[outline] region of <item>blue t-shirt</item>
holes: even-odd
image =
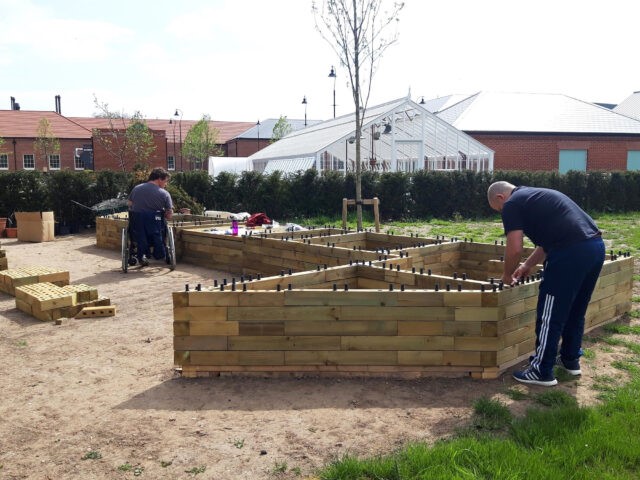
[[[592,218],[567,196],[560,192],[550,189],[521,186],[513,190],[508,200],[503,204],[502,217],[505,233],[516,230],[523,230],[524,234],[537,246],[541,247],[548,253],[600,235],[600,232]]]
[[[132,202],[131,211],[138,213],[145,212],[153,212],[173,209],[171,195],[166,190],[151,182],[145,182],[134,187],[129,196],[129,200]]]

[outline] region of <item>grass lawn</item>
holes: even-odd
[[[640,479],[640,322],[640,296],[634,295],[632,312],[616,324],[607,325],[598,337],[589,337],[590,342],[605,349],[615,345],[626,350],[625,359],[616,361],[614,367],[629,374],[630,381],[618,387],[610,379],[602,378],[598,384],[601,402],[594,406],[580,407],[574,398],[562,391],[547,388],[534,397],[534,406],[524,416],[514,417],[505,405],[496,400],[482,399],[473,404],[474,415],[468,427],[451,438],[431,445],[421,443],[407,445],[399,451],[381,457],[369,458],[344,457],[328,465],[317,474],[318,479],[333,480],[522,479],[594,479]],[[408,222],[385,224],[384,230],[400,234],[416,233],[430,237],[437,236],[467,238],[482,242],[504,241],[501,220],[497,217],[487,221],[467,221],[458,218],[451,221]],[[631,214],[593,216],[602,232],[608,249],[628,251],[637,256],[640,249],[640,212]],[[511,397],[514,401],[530,397],[513,390]],[[321,223],[340,225],[340,220],[322,219]],[[597,354],[594,349],[588,349],[585,359]],[[355,228],[354,218],[350,216],[350,227]],[[364,227],[371,228],[373,223],[367,222]]]

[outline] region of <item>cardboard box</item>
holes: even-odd
[[[18,230],[17,234],[20,241],[40,242],[50,241],[54,240],[54,212],[16,212],[15,216],[17,223]]]

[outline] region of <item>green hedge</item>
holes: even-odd
[[[382,221],[439,218],[481,218],[495,215],[486,202],[486,190],[493,181],[505,180],[514,184],[553,188],[564,192],[590,213],[640,211],[640,172],[570,172],[564,175],[553,172],[498,171],[492,173],[419,171],[412,173],[395,172],[389,173],[364,172],[362,178],[362,198],[379,197]],[[331,217],[341,216],[342,198],[355,198],[355,179],[352,173],[346,175],[336,172],[318,173],[315,169],[287,175],[278,172],[268,175],[255,172],[244,172],[239,175],[223,173],[212,179],[204,170],[175,173],[168,188],[173,198],[176,209],[186,207],[197,213],[206,209],[236,212],[263,212],[277,220],[285,221],[290,218]],[[68,222],[89,222],[95,213],[76,204],[90,206],[111,198],[126,197],[135,182],[131,174],[111,171],[83,172],[61,171],[49,173],[20,171],[0,173],[0,216],[9,216],[16,211],[54,210],[57,220]]]

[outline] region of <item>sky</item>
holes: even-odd
[[[282,116],[320,120],[332,119],[334,84],[337,117],[354,111],[347,72],[332,47],[316,29],[310,0],[0,0],[0,109],[9,109],[12,95],[24,110],[55,110],[54,96],[61,95],[62,113],[67,116],[91,116],[98,112],[94,98],[114,111],[132,114],[138,111],[148,118],[171,118],[178,108],[184,119],[197,120],[208,114],[212,120],[253,122]],[[406,0],[397,23],[398,40],[383,53],[372,83],[369,106],[408,96],[417,101],[453,94],[471,94],[479,91],[565,94],[589,102],[619,103],[640,88],[637,23],[640,4],[632,0],[542,0],[532,1],[494,0]],[[328,77],[332,66],[336,66],[336,81]]]

